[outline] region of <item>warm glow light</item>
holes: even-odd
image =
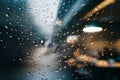
[[[66,42],[70,44],[74,44],[78,41],[78,37],[75,35],[71,35],[69,36],[68,36],[66,41],[68,41]]]
[[[116,0],[102,0],[104,1],[99,4],[89,12],[88,12],[84,18],[84,19],[88,19],[90,17],[94,14],[101,10],[102,9],[108,6],[109,5],[110,5],[116,2]]]
[[[89,33],[98,32],[102,31],[102,28],[100,27],[96,27],[92,26],[88,27],[90,26],[86,27],[82,30],[85,32]]]

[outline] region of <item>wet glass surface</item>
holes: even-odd
[[[92,0],[0,0],[0,80],[120,80],[120,75],[119,77],[120,71],[120,28],[119,30],[120,22],[120,0],[98,0],[100,1]]]

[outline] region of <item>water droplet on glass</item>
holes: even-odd
[[[7,10],[10,10],[9,6],[8,8],[7,6]]]
[[[9,17],[9,14],[7,13],[4,15],[7,17]]]
[[[41,40],[41,44],[42,43],[45,41]]]
[[[56,6],[57,6],[57,2],[54,2],[53,5]]]

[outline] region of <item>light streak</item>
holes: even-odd
[[[87,33],[99,32],[102,31],[102,28],[100,27],[91,26],[89,27],[90,26],[83,28],[83,31]]]
[[[48,40],[44,43],[47,45],[51,42],[53,34],[53,32],[54,22],[57,16],[57,14],[58,6],[60,2],[59,1],[61,0],[46,0],[48,1],[44,0],[27,0],[28,6],[28,13],[32,20],[35,25],[36,26],[41,30],[39,30],[44,36],[48,37]]]
[[[84,18],[84,19],[88,19],[90,17],[94,14],[106,7],[114,3],[115,3],[116,0],[104,0],[103,2],[98,5],[89,12],[88,12]]]

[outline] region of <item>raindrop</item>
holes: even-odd
[[[69,10],[67,9],[63,10],[66,12]]]
[[[35,47],[38,47],[38,45],[35,45]]]
[[[83,4],[80,6],[85,6],[87,4]]]
[[[42,43],[45,41],[41,40],[41,44]]]
[[[17,39],[20,40],[19,36]]]
[[[1,32],[0,32],[1,35],[3,33]]]
[[[2,38],[0,41],[1,42],[3,42]]]
[[[54,2],[53,5],[56,6],[57,6],[57,2]]]
[[[20,10],[21,10],[21,8],[17,8]]]
[[[93,45],[94,43],[95,42],[91,42],[90,45]]]
[[[4,15],[7,17],[9,17],[9,14],[7,13]]]
[[[6,46],[2,47],[5,48],[6,48]]]
[[[8,26],[5,26],[6,29],[8,29]]]
[[[30,72],[25,73],[28,75],[30,75]]]
[[[10,10],[9,6],[8,8],[7,6],[7,10]]]
[[[62,68],[63,67],[59,68],[59,71],[63,70],[62,69]]]
[[[8,32],[5,33],[8,34]]]
[[[65,77],[65,75],[62,75],[62,77]]]
[[[19,58],[19,61],[22,61],[22,58]]]
[[[11,38],[14,36],[9,36]]]
[[[26,55],[27,55],[31,54],[27,52]]]
[[[62,67],[65,69],[68,67],[66,66]]]

